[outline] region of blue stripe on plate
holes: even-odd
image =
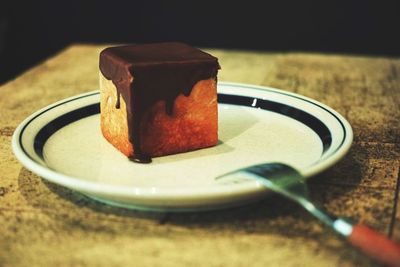
[[[258,108],[281,114],[294,119],[306,125],[314,131],[318,135],[322,142],[323,146],[323,152],[327,151],[332,143],[332,136],[329,130],[324,123],[312,115],[302,110],[280,103],[262,99],[258,98],[236,95],[218,94],[218,102],[225,104],[231,104],[245,106],[249,107]]]
[[[316,106],[321,109],[328,113],[337,120],[341,127],[343,132],[343,137],[340,143],[337,147],[335,151],[333,153],[340,149],[348,136],[347,133],[346,128],[340,118],[330,110],[310,100],[304,98],[300,96],[291,94],[292,93],[287,93],[281,90],[277,92],[277,89],[272,89],[267,87],[263,87],[261,88],[256,86],[248,85],[244,84],[224,83],[225,86],[241,88],[246,88],[259,91],[262,92],[266,92],[264,91],[271,92],[277,94],[283,95],[288,97],[295,98],[313,105]]]
[[[228,104],[244,106],[254,108],[258,108],[281,114],[294,119],[306,125],[314,131],[319,137],[323,145],[323,152],[327,151],[332,144],[332,134],[324,123],[314,116],[302,110],[280,103],[253,97],[224,94],[218,94],[218,102],[224,104]],[[46,142],[54,133],[63,127],[73,122],[84,118],[93,115],[100,113],[100,107],[98,102],[72,111],[62,115],[51,121],[42,128],[37,134],[34,139],[34,150],[39,157],[43,159],[43,149]],[[42,114],[60,105],[85,97],[91,96],[95,94],[91,94],[72,99],[51,107],[43,111],[29,121],[21,131],[20,142],[21,147],[24,151],[22,144],[21,139],[24,130],[29,124],[29,123]],[[306,101],[321,108],[328,112],[337,119],[342,126],[344,132],[345,134],[345,129],[341,121],[332,113],[328,110],[320,106],[313,102]],[[344,135],[342,142],[343,143],[346,135]],[[287,96],[295,97],[296,96],[288,95]],[[298,98],[304,101],[306,99]]]
[[[62,116],[58,117],[47,124],[39,131],[35,137],[34,142],[34,149],[37,155],[43,159],[43,149],[46,142],[50,137],[52,135],[57,131],[67,125],[74,122],[89,116],[94,115],[100,113],[100,104],[96,103],[88,106],[82,107],[62,115]]]

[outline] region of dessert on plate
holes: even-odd
[[[139,162],[150,162],[153,157],[185,152],[216,145],[218,140],[217,91],[217,73],[220,67],[217,58],[198,49],[182,43],[157,43],[153,44],[142,44],[111,47],[104,49],[100,54],[99,66],[100,70],[100,89],[101,129],[104,136],[114,147],[133,160]]]

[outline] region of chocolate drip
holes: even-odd
[[[120,94],[121,93],[117,92],[117,98],[115,106],[116,109],[119,109],[120,107]]]
[[[135,152],[134,156],[128,158],[132,161],[138,163],[151,163],[152,161],[151,157],[143,154],[137,155]]]
[[[161,43],[157,44],[135,45],[108,48],[102,51],[100,55],[100,69],[104,77],[113,81],[117,89],[117,99],[116,108],[120,108],[120,96],[121,94],[126,104],[129,136],[129,141],[133,143],[134,153],[132,160],[136,162],[151,162],[151,158],[141,152],[140,129],[142,119],[146,111],[158,101],[165,101],[165,111],[168,115],[172,115],[175,99],[181,94],[189,96],[193,87],[198,81],[216,77],[219,66],[217,58],[190,46],[180,43]]]

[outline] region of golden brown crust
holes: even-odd
[[[218,141],[217,99],[216,84],[215,78],[211,78],[197,82],[192,89],[191,94],[187,97],[183,95],[178,96],[175,101],[172,115],[165,114],[165,101],[160,101],[154,104],[144,115],[141,124],[141,144],[142,152],[150,156],[159,156],[189,151],[211,146],[216,145]],[[107,80],[100,72],[101,112],[101,129],[104,136],[111,144],[127,156],[133,156],[134,146],[129,142],[127,116],[126,113],[126,105],[122,96],[120,99],[120,109],[115,108],[117,93],[115,86],[111,81]]]

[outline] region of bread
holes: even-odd
[[[150,162],[151,157],[161,156],[189,151],[216,145],[218,141],[218,131],[217,96],[216,84],[219,65],[216,58],[195,48],[179,43],[162,43],[158,44],[136,45],[110,48],[103,50],[100,56],[100,87],[101,129],[104,136],[112,145],[128,157],[139,162]]]

